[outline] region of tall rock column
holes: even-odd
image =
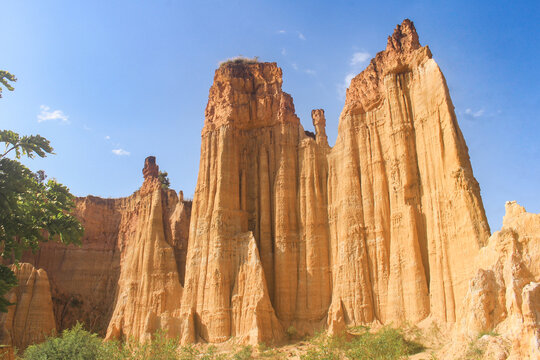
[[[329,155],[329,213],[332,247],[333,297],[329,320],[331,327],[337,321],[354,324],[377,320],[384,322],[407,320],[415,323],[431,313],[443,321],[455,321],[458,304],[466,293],[467,283],[474,271],[472,260],[489,236],[489,229],[480,196],[480,189],[473,175],[466,145],[458,125],[445,80],[427,47],[421,47],[413,23],[406,19],[388,39],[386,50],[377,54],[366,69],[352,80],[340,120],[338,138]]]
[[[282,327],[294,326],[308,330],[324,319],[330,299],[330,281],[328,253],[328,227],[326,213],[326,177],[325,154],[314,139],[306,135],[295,114],[291,96],[282,91],[281,70],[273,63],[230,63],[219,66],[210,92],[202,138],[199,176],[193,204],[186,270],[186,287],[183,302],[183,314],[187,321],[184,329],[190,329],[205,341],[224,341],[231,336],[248,337],[250,341],[276,340],[282,333]],[[257,306],[240,301],[238,289],[245,288],[244,281],[253,282]],[[243,304],[239,311],[250,315],[250,326],[237,316],[234,304]],[[240,278],[243,259],[249,259],[253,271]],[[251,238],[255,241],[255,249],[241,244]],[[257,265],[262,267],[262,272],[252,266]],[[249,258],[243,253],[248,249]]]
[[[107,338],[134,338],[140,341],[148,340],[156,330],[163,329],[171,337],[180,336],[180,306],[183,289],[181,284],[173,247],[166,241],[165,228],[164,222],[168,220],[164,212],[164,199],[166,195],[158,178],[158,168],[153,157],[147,157],[143,171],[145,180],[141,188],[131,200],[130,218],[122,224],[121,235],[119,241],[122,255],[120,260],[121,266],[115,308],[107,332]]]
[[[8,308],[8,312],[0,314],[0,324],[1,328],[0,339],[0,343],[14,346],[19,349],[23,349],[32,344],[44,341],[47,337],[52,335],[56,330],[50,286],[46,271],[42,269],[37,269],[29,263],[19,263],[21,264],[11,266],[11,268],[17,278],[18,285],[9,292],[6,297],[13,305]]]

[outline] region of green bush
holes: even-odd
[[[301,360],[330,360],[347,359],[370,360],[397,360],[412,354],[420,352],[425,348],[422,345],[405,339],[403,333],[399,330],[385,327],[376,333],[370,333],[368,328],[364,328],[358,327],[353,330],[357,333],[355,338],[349,342],[343,337],[330,337],[318,336],[314,342],[315,347],[310,348],[305,354],[301,356]]]
[[[175,360],[179,358],[177,350],[178,339],[171,339],[166,336],[166,332],[162,330],[158,330],[152,337],[152,341],[141,343],[131,340],[123,344],[116,343],[114,347],[106,343],[105,344],[111,350],[108,352],[109,358],[103,360],[121,360],[125,359],[134,360],[144,360],[148,359],[159,360]]]
[[[417,343],[405,340],[402,331],[395,329],[386,327],[375,333],[365,332],[349,343],[346,355],[349,359],[370,360],[396,360],[411,354],[417,353],[423,350],[423,346]]]
[[[253,58],[248,58],[241,55],[239,55],[239,56],[227,59],[228,60],[222,61],[219,63],[219,67],[220,66],[228,64],[254,64],[259,62],[259,58],[260,57],[256,56]]]
[[[242,349],[237,352],[233,355],[233,359],[236,360],[245,360],[252,359],[253,348],[250,346],[243,346]]]
[[[148,359],[159,360],[177,360],[179,357],[177,351],[177,346],[178,340],[167,338],[165,332],[159,331],[154,334],[152,341],[143,343],[139,343],[133,340],[123,343],[112,341],[105,342],[95,334],[90,333],[84,329],[82,324],[78,323],[71,329],[64,330],[61,336],[48,338],[44,343],[28,347],[23,357],[24,360],[136,360],[144,360]],[[183,359],[195,359],[194,355]]]
[[[84,329],[81,323],[77,323],[72,329],[64,330],[60,337],[53,337],[49,338],[44,342],[40,344],[30,346],[24,353],[23,359],[28,360],[50,360],[54,359],[63,360],[98,360],[106,358],[106,350],[102,345],[102,340],[96,334],[92,334]]]

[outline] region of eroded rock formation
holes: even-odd
[[[80,319],[109,338],[148,339],[155,330],[164,329],[171,336],[179,336],[184,343],[197,341],[222,342],[234,337],[247,343],[278,342],[289,328],[301,335],[325,328],[334,334],[354,325],[416,323],[425,318],[452,326],[461,339],[495,328],[513,341],[512,356],[535,358],[539,340],[540,254],[540,219],[510,202],[502,230],[491,237],[480,195],[445,80],[427,46],[421,46],[412,22],[405,20],[389,38],[386,49],[376,55],[367,68],[351,81],[341,118],[335,147],[328,146],[324,110],[312,110],[314,134],[302,128],[290,96],[282,91],[282,73],[275,63],[231,61],[217,68],[209,96],[202,136],[200,165],[193,206],[171,190],[163,189],[158,179],[159,169],[153,157],[145,159],[143,187],[127,199],[79,198],[76,211],[86,229],[82,248],[46,244],[37,255],[27,258],[50,275],[57,329],[64,329]],[[505,351],[503,344],[494,342],[490,352]]]
[[[444,77],[432,57],[428,47],[421,47],[412,22],[405,20],[388,39],[387,49],[377,54],[364,71],[352,79],[341,116],[337,141],[329,155],[328,204],[332,254],[333,298],[328,318],[332,327],[333,318],[344,318],[346,324],[360,324],[377,320],[383,323],[409,321],[415,323],[430,314],[445,321],[453,322],[456,318],[456,307],[465,294],[467,283],[473,274],[472,260],[490,235],[481,199],[479,186],[473,176],[466,145],[458,126]],[[342,312],[344,317],[333,315]]]
[[[12,265],[11,268],[14,272],[18,281],[18,286],[11,290],[6,297],[13,305],[8,308],[8,313],[4,313],[0,315],[0,322],[2,325],[0,336],[0,342],[20,349],[24,349],[29,345],[42,341],[56,330],[49,282],[46,271],[42,269],[37,269],[29,263],[21,263],[18,265]]]
[[[179,299],[181,298],[191,209],[191,202],[183,199],[182,191],[178,196],[174,191],[162,188],[158,178],[159,169],[153,156],[145,160],[143,172],[145,180],[141,188],[129,197],[117,199],[103,199],[91,196],[77,199],[75,212],[86,230],[80,247],[49,243],[44,244],[36,254],[26,254],[24,259],[33,263],[36,267],[46,269],[50,277],[56,327],[60,330],[72,327],[78,321],[83,322],[88,329],[110,337],[132,337],[142,340],[159,328],[168,329],[172,335],[178,327]]]
[[[449,347],[455,348],[464,347],[479,334],[493,332],[503,336],[512,342],[511,350],[509,354],[509,359],[540,359],[540,214],[531,214],[515,202],[507,202],[502,229],[491,236],[486,246],[482,248],[474,262],[476,273],[470,282],[463,306],[462,317],[458,323],[456,342]]]
[[[166,229],[171,227],[164,208],[168,199],[158,178],[158,168],[153,157],[148,157],[143,172],[145,180],[141,188],[131,201],[130,217],[123,224],[120,240],[121,254],[121,269],[119,278],[115,308],[107,332],[107,338],[136,339],[140,341],[149,340],[155,331],[162,328],[171,337],[180,336],[180,301],[183,290],[181,284],[173,246],[166,239]]]
[[[198,336],[207,341],[223,341],[232,336],[242,337],[246,336],[246,327],[235,325],[244,320],[238,317],[244,311],[249,312],[258,326],[256,341],[277,340],[282,332],[281,327],[295,326],[300,328],[321,322],[325,317],[330,298],[330,279],[326,207],[327,145],[322,146],[304,132],[295,113],[291,97],[282,91],[281,70],[273,63],[227,63],[218,68],[210,93],[202,136],[200,170],[194,198],[186,272],[186,286],[182,305],[184,314],[194,313],[195,324],[186,327],[196,329]],[[250,236],[254,238],[262,272],[253,286],[261,291],[261,301],[268,314],[250,306],[239,312],[234,311],[235,296],[234,291],[239,274],[235,261],[244,251],[238,240]]]

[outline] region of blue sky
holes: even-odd
[[[532,212],[540,212],[540,39],[540,2],[536,1],[261,1],[69,1],[28,0],[1,2],[2,18],[0,68],[18,76],[14,92],[5,91],[0,102],[0,127],[26,134],[39,134],[50,139],[57,155],[25,162],[34,170],[42,169],[66,185],[78,196],[90,194],[106,197],[130,196],[141,184],[143,160],[147,155],[155,155],[161,169],[168,172],[172,187],[192,197],[197,180],[200,146],[200,137],[209,88],[219,61],[239,55],[259,57],[261,61],[275,61],[283,69],[284,89],[293,96],[297,113],[306,129],[312,130],[310,110],[324,107],[327,118],[327,131],[331,143],[335,143],[346,81],[363,69],[373,55],[385,48],[387,37],[404,18],[413,19],[423,45],[428,45],[447,79],[460,125],[469,147],[474,172],[481,186],[484,203],[492,231],[500,228],[506,200],[516,200]]]

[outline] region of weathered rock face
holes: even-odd
[[[333,280],[332,303],[328,317],[331,327],[341,327],[331,323],[341,317],[348,324],[359,324],[377,320],[383,323],[409,321],[414,323],[430,314],[445,321],[455,322],[456,307],[465,294],[467,282],[472,276],[472,260],[490,234],[482,204],[479,187],[473,176],[466,145],[458,126],[444,77],[427,47],[421,47],[412,22],[405,20],[389,38],[386,50],[377,54],[366,69],[352,80],[340,120],[337,142],[328,157],[329,169],[328,194]]]
[[[166,196],[157,177],[158,171],[155,158],[151,157],[146,160],[143,172],[145,179],[142,187],[131,200],[130,218],[122,224],[121,238],[119,238],[121,251],[121,269],[119,278],[115,308],[107,332],[107,338],[136,339],[142,341],[150,339],[152,334],[159,329],[165,330],[170,337],[180,336],[180,301],[183,290],[181,284],[173,246],[166,239],[166,229],[171,227],[164,211]]]
[[[86,230],[80,247],[46,242],[35,255],[26,254],[24,259],[47,271],[50,279],[56,325],[59,330],[70,328],[78,321],[83,322],[89,330],[111,337],[133,337],[143,340],[158,328],[169,329],[172,336],[179,335],[175,330],[178,326],[173,319],[179,312],[174,313],[175,308],[179,309],[185,265],[191,208],[191,202],[183,200],[182,191],[179,197],[173,190],[163,190],[157,178],[159,170],[154,157],[148,157],[143,172],[145,181],[141,189],[129,197],[118,199],[103,199],[91,196],[77,199],[75,212]]]
[[[29,345],[42,341],[56,330],[50,286],[46,271],[42,269],[38,270],[28,263],[21,263],[19,266],[13,265],[11,267],[17,278],[19,285],[10,291],[6,296],[9,301],[15,305],[8,307],[8,313],[0,314],[0,322],[2,325],[2,331],[0,335],[0,343],[14,346],[20,349],[24,349]]]
[[[527,213],[524,208],[513,202],[508,202],[502,228],[491,236],[486,247],[482,248],[474,262],[477,272],[470,282],[463,306],[462,317],[458,323],[457,344],[462,340],[466,344],[483,332],[495,331],[513,342],[509,359],[540,359],[540,214]]]
[[[312,115],[317,134],[306,136],[295,114],[291,98],[281,90],[281,70],[274,64],[227,63],[218,68],[210,94],[202,140],[200,170],[194,205],[187,265],[186,292],[183,301],[184,314],[192,314],[195,324],[185,324],[206,341],[222,341],[232,336],[240,336],[231,325],[237,321],[231,309],[232,290],[236,273],[233,263],[237,236],[251,231],[255,239],[264,271],[268,294],[276,315],[284,327],[292,325],[304,332],[317,327],[326,316],[330,330],[376,321],[384,323],[421,320],[430,314],[444,321],[455,322],[458,302],[465,296],[467,283],[473,273],[473,259],[490,234],[476,181],[473,176],[466,145],[457,123],[444,78],[426,46],[421,48],[412,22],[405,20],[388,40],[387,49],[376,56],[365,71],[352,80],[341,117],[337,144],[330,150],[326,139],[324,111],[314,110]]]
[[[330,284],[327,219],[326,214],[326,158],[327,146],[319,146],[314,139],[306,135],[295,114],[291,97],[281,90],[281,70],[273,63],[238,64],[228,63],[218,68],[210,93],[202,139],[199,175],[194,200],[186,272],[186,287],[182,303],[184,315],[193,313],[194,325],[186,324],[186,329],[194,328],[202,339],[213,342],[225,340],[232,336],[245,337],[247,331],[258,334],[251,341],[277,340],[282,332],[277,316],[284,327],[294,324],[297,328],[310,327],[324,319],[330,299]],[[260,258],[260,263],[253,260],[250,275],[241,275],[237,260],[245,251],[239,239],[252,236],[257,246],[249,251],[252,257]],[[252,302],[239,299],[233,290],[247,287],[258,290],[259,306],[246,306]],[[244,277],[258,282],[251,284],[237,283]],[[244,311],[252,320],[248,323],[240,316]],[[239,311],[235,308],[243,303]]]
[[[233,337],[252,343],[279,341],[291,325],[300,335],[324,328],[336,334],[352,324],[417,322],[424,319],[453,324],[459,336],[466,338],[494,328],[514,342],[511,357],[534,358],[538,355],[540,286],[540,219],[510,202],[502,230],[490,237],[478,184],[474,179],[465,142],[459,129],[446,83],[428,48],[421,46],[412,22],[405,20],[388,40],[386,50],[377,54],[366,69],[352,80],[341,117],[336,145],[330,149],[326,135],[324,110],[312,110],[315,134],[304,131],[295,113],[291,97],[282,91],[282,73],[275,63],[227,62],[217,69],[209,97],[202,134],[200,167],[193,206],[173,191],[162,189],[155,157],[145,159],[143,187],[128,198],[105,200],[93,197],[78,199],[76,211],[86,229],[82,248],[45,244],[37,255],[27,258],[49,272],[57,328],[61,330],[80,320],[109,338],[147,339],[160,328],[185,342],[221,342]],[[503,340],[487,341],[488,354],[507,356]]]
[[[59,331],[72,327],[77,321],[83,322],[88,329],[104,335],[109,322],[114,304],[117,284],[120,271],[120,253],[118,245],[118,240],[122,213],[121,209],[126,205],[124,199],[102,199],[97,197],[90,196],[77,199],[75,212],[85,229],[81,247],[75,246],[65,246],[61,244],[50,242],[41,245],[40,250],[35,254],[25,254],[24,260],[32,263],[38,268],[46,269],[51,285],[56,325]]]

